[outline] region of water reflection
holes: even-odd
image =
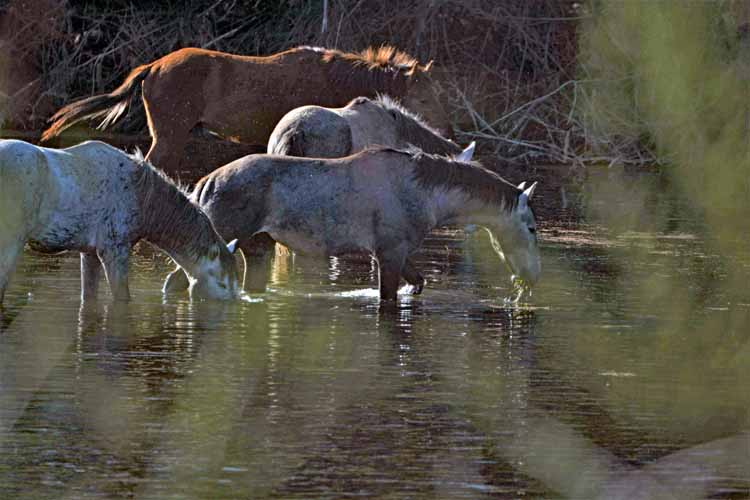
[[[420,297],[402,293],[396,310],[380,308],[370,260],[276,259],[269,293],[235,304],[190,302],[186,297],[162,297],[159,287],[169,267],[159,254],[144,250],[133,259],[132,302],[114,305],[105,299],[80,305],[77,258],[56,256],[54,271],[40,272],[47,259],[28,254],[9,290],[0,333],[0,497],[45,498],[130,495],[139,498],[204,497],[336,498],[355,494],[368,497],[457,498],[497,497],[656,498],[743,497],[750,491],[748,440],[750,340],[746,331],[750,300],[731,285],[730,270],[750,270],[750,256],[718,256],[703,236],[696,220],[654,215],[635,207],[649,222],[623,215],[624,225],[604,225],[594,214],[608,208],[598,197],[580,196],[594,213],[587,223],[546,224],[542,232],[546,274],[531,303],[508,307],[502,301],[509,291],[507,275],[484,239],[449,230],[435,235],[416,261],[429,283]],[[626,204],[627,190],[612,197]]]

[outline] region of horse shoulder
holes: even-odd
[[[15,140],[1,140],[0,145],[0,196],[3,202],[15,211],[19,209],[25,212],[36,206],[40,205],[44,195],[44,187],[47,183],[48,174],[46,166],[46,158],[43,149],[23,141]],[[7,211],[3,210],[0,217],[7,216]]]
[[[197,184],[190,196],[192,200],[200,206],[205,208],[209,205],[222,206],[232,209],[247,205],[265,189],[266,183],[263,179],[266,168],[266,155],[247,155],[215,170],[201,179]],[[229,210],[221,210],[226,213]]]

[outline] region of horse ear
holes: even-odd
[[[234,254],[236,250],[238,240],[236,239],[234,239],[227,244],[227,248],[231,254]]]
[[[430,60],[427,64],[423,66],[422,71],[425,72],[429,72],[431,69],[433,65],[434,60]]]
[[[519,189],[523,191],[526,187],[526,181],[522,181],[517,187]]]
[[[531,200],[537,185],[537,182],[534,182],[530,187],[524,190],[524,194],[527,196],[528,200]]]
[[[455,156],[455,160],[463,162],[470,162],[473,156],[475,148],[475,141],[472,141],[462,152]]]
[[[518,210],[522,211],[527,209],[528,203],[532,197],[537,184],[535,181],[530,187],[520,193],[518,197]]]

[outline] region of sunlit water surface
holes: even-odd
[[[0,498],[91,498],[133,496],[140,498],[370,498],[747,498],[750,485],[749,401],[750,395],[749,297],[730,277],[750,275],[748,251],[720,255],[697,220],[686,215],[675,201],[638,200],[634,209],[626,189],[599,200],[584,191],[576,195],[588,222],[570,217],[566,210],[549,210],[541,225],[544,277],[532,295],[513,307],[503,302],[512,292],[509,277],[481,233],[468,236],[456,229],[435,233],[416,260],[429,282],[421,297],[402,293],[398,311],[381,310],[377,300],[375,267],[367,260],[280,258],[274,267],[269,292],[236,304],[192,303],[185,296],[163,297],[159,287],[172,265],[146,244],[138,249],[131,262],[131,302],[111,305],[104,286],[98,304],[80,305],[77,255],[45,256],[27,252],[12,281],[0,319]],[[662,209],[656,219],[648,214],[654,206]]]

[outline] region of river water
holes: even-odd
[[[397,312],[379,309],[373,267],[369,260],[277,258],[268,292],[233,304],[193,303],[185,296],[163,297],[159,288],[171,265],[162,254],[145,244],[138,247],[131,263],[131,301],[121,306],[109,303],[103,286],[99,303],[80,305],[78,255],[44,256],[27,251],[13,278],[0,319],[0,498],[540,498],[747,498],[750,494],[750,297],[747,290],[750,261],[746,235],[734,245],[719,245],[696,213],[676,196],[661,197],[662,181],[651,176],[614,175],[606,170],[580,188],[551,187],[537,195],[544,276],[532,296],[511,307],[502,300],[512,292],[508,277],[484,236],[447,228],[432,235],[415,261],[429,281],[422,296],[402,295]]]

